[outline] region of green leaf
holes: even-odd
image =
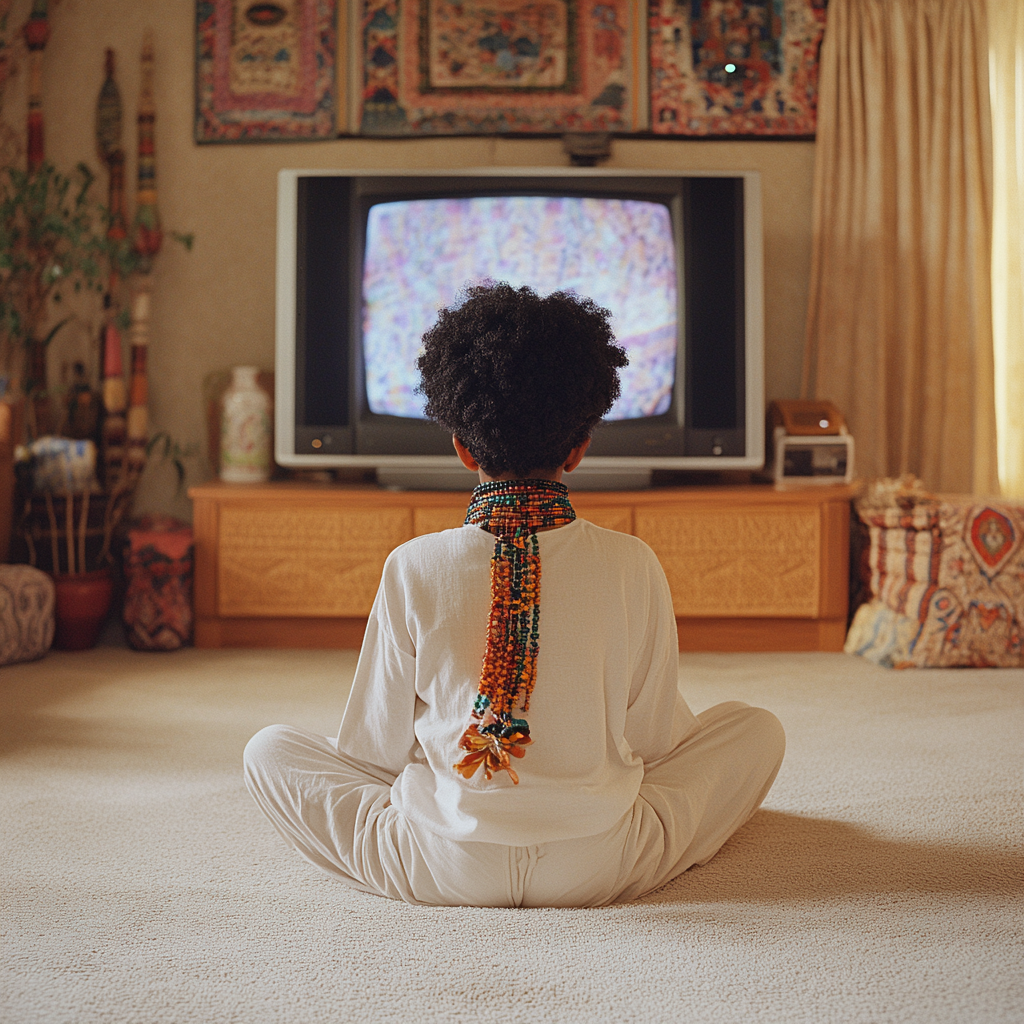
[[[14,166],[0,167],[0,321],[13,345],[26,344],[28,331],[40,327],[32,321],[38,316],[38,300],[60,302],[70,287],[77,293],[102,293],[113,270],[124,278],[140,269],[141,260],[128,239],[110,240],[106,234],[113,221],[112,212],[90,197],[97,176],[82,162],[64,175],[49,161],[30,173]],[[194,236],[175,233],[174,237],[189,250]]]

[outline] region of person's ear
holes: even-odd
[[[480,467],[467,448],[462,443],[454,434],[452,438],[454,447],[459,458],[465,467],[473,472],[478,472]]]
[[[572,450],[562,468],[566,472],[571,472],[579,465],[591,443],[591,439],[587,438],[584,442]]]

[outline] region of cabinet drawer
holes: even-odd
[[[217,607],[219,615],[239,617],[366,616],[371,608],[384,562],[392,549],[412,536],[412,511],[406,508],[355,509],[313,505],[263,508],[226,503],[220,508],[217,580]]]
[[[703,505],[685,509],[636,509],[636,535],[649,544],[659,557],[672,590],[675,615],[682,617],[816,617],[819,612],[820,574],[820,513],[817,506],[771,507],[718,507]]]

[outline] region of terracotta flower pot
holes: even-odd
[[[89,572],[73,574],[57,574],[53,576],[56,590],[56,623],[54,646],[62,650],[84,650],[94,647],[110,608],[113,590],[113,584],[108,568]]]

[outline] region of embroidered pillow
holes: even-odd
[[[847,638],[845,650],[892,667],[1023,666],[1022,625],[1024,618],[1024,506],[998,502],[983,502],[971,497],[937,500],[921,495],[886,508],[858,502],[858,515],[869,531],[870,600],[858,609]]]

